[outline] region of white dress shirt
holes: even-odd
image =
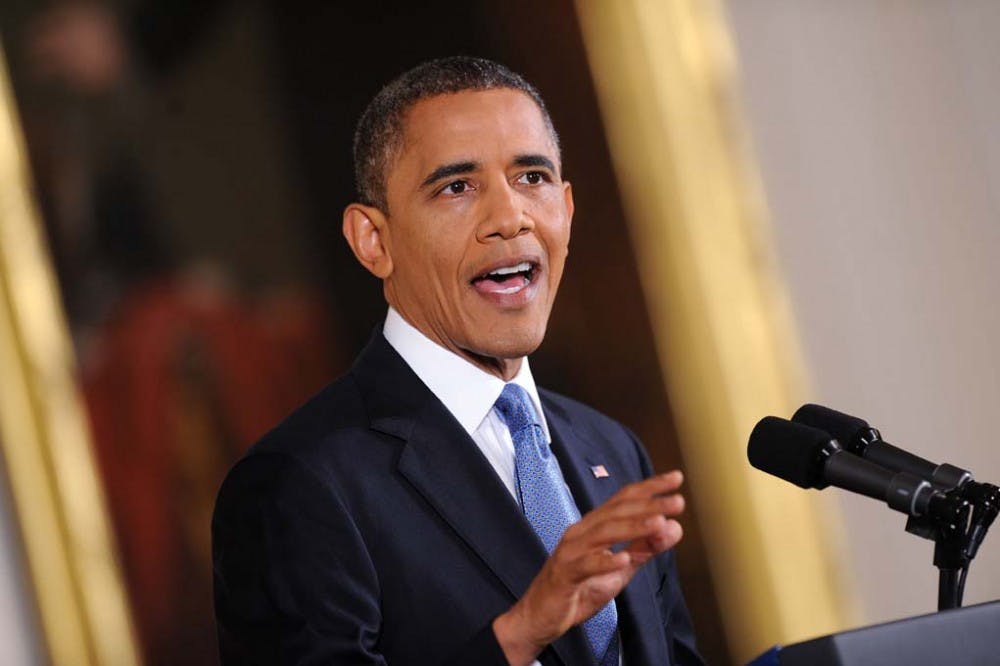
[[[512,496],[520,504],[516,488],[515,449],[509,430],[494,405],[505,386],[505,382],[431,340],[408,322],[390,306],[383,328],[384,337],[420,379],[451,413],[480,449]],[[551,445],[551,438],[527,358],[524,357],[517,375],[510,381],[524,387],[533,402],[546,440]],[[536,660],[531,666],[541,666]],[[566,489],[572,499],[572,494],[567,485]]]
[[[431,340],[410,324],[394,309],[390,307],[383,329],[384,336],[419,378],[444,405],[478,446],[500,479],[517,501],[514,445],[506,424],[493,406],[505,386],[505,382]],[[510,381],[524,388],[532,400],[547,442],[552,442],[527,358],[523,358],[518,374]]]

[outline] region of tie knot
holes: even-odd
[[[508,383],[495,403],[495,407],[512,433],[519,431],[526,427],[533,425],[540,427],[541,425],[532,401],[526,390],[518,384]]]

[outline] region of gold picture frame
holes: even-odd
[[[3,52],[0,44],[0,369],[0,440],[41,634],[41,649],[53,664],[138,664],[139,658],[120,567],[114,548],[108,516],[74,372],[75,361],[56,281],[33,197],[28,165]]]
[[[632,237],[643,287],[691,487],[712,490],[694,495],[732,657],[741,664],[772,645],[842,630],[854,620],[853,601],[841,587],[832,544],[840,526],[818,499],[751,469],[746,460],[746,441],[755,421],[767,414],[790,414],[804,393],[805,374],[786,294],[777,269],[763,197],[740,118],[735,47],[719,0],[575,0]]]

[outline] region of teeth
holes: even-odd
[[[488,275],[506,275],[528,271],[532,268],[530,262],[522,262],[514,266],[500,268],[490,272]]]
[[[506,294],[505,295],[514,293],[518,292],[523,289],[526,285],[519,285],[499,290],[496,293]]]

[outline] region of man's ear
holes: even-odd
[[[572,192],[572,187],[570,181],[563,181],[564,193],[564,199],[568,220],[571,224],[575,208]]]
[[[388,233],[385,215],[377,208],[355,203],[346,208],[343,215],[343,233],[354,254],[360,263],[375,276],[384,280],[392,273],[393,265],[388,244]]]

